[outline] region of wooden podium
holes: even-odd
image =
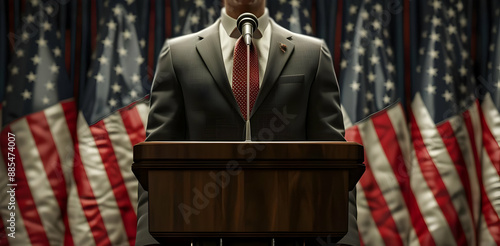
[[[248,238],[252,237],[273,238],[300,238],[306,240],[315,240],[319,237],[341,238],[347,231],[348,219],[348,191],[354,188],[365,169],[363,147],[354,142],[144,142],[134,146],[134,162],[132,169],[142,186],[149,191],[149,229],[152,236],[163,243],[188,243],[197,238]]]

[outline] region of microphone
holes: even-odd
[[[237,20],[237,27],[240,32],[241,33],[246,44],[247,45],[251,45],[251,43],[254,31],[257,29],[258,25],[258,21],[257,17],[253,14],[247,12],[240,15]]]

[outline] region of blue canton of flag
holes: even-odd
[[[484,85],[490,94],[493,102],[499,111],[500,109],[500,33],[499,29],[500,25],[500,2],[496,1],[492,1],[491,16],[491,32],[490,43],[488,49],[490,53],[489,61],[487,66],[488,68],[488,84]]]
[[[270,12],[270,16],[280,25],[295,33],[300,33],[309,35],[313,35],[314,33],[311,22],[311,5],[312,5],[310,0],[280,0],[278,1],[268,1],[268,7]]]
[[[32,113],[40,111],[52,106],[62,100],[73,97],[73,84],[69,83],[66,71],[60,39],[61,32],[57,31],[57,15],[54,15],[55,9],[50,5],[44,5],[38,1],[32,1],[32,4],[27,4],[23,24],[27,28],[22,28],[20,32],[13,37],[14,45],[14,53],[8,68],[8,76],[5,97],[3,103],[4,109],[3,126],[14,120]]]
[[[412,90],[413,97],[418,93],[421,97],[435,123],[441,122],[454,115],[467,109],[475,101],[474,88],[474,78],[470,75],[472,74],[469,49],[470,49],[470,32],[469,19],[467,10],[469,6],[467,1],[448,1],[431,0],[419,2],[424,17],[419,23],[422,31],[419,38],[417,64],[415,68],[417,83],[413,83]]]
[[[92,57],[93,59],[88,79],[83,85],[81,89],[82,93],[80,97],[80,107],[88,123],[91,124],[100,120],[109,115],[118,109],[128,105],[146,95],[147,91],[147,77],[144,50],[146,44],[144,35],[138,27],[137,20],[137,8],[132,6],[139,4],[131,0],[123,0],[119,1],[108,1],[104,2],[105,9],[110,9],[113,11],[103,11],[103,17],[101,20],[101,27],[98,32],[96,50]]]
[[[350,2],[345,7],[346,11],[344,21],[343,39],[341,49],[342,59],[340,64],[341,70],[341,94],[342,104],[349,117],[352,122],[357,122],[391,104],[397,100],[396,79],[396,72],[394,52],[391,39],[390,25],[383,25],[383,6],[381,1],[370,1],[356,0]]]
[[[196,0],[192,1],[186,0],[174,0],[171,2],[172,6],[172,15],[173,37],[178,36],[196,32],[214,23],[218,16],[219,18],[221,5],[219,0]]]

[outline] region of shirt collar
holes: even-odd
[[[224,7],[221,11],[221,23],[228,36],[232,38],[238,38],[242,35],[241,34],[237,28],[236,25],[237,20],[227,15],[225,8]],[[265,12],[262,16],[258,18],[258,30],[254,32],[254,38],[258,39],[261,38],[269,23],[269,15],[268,10],[266,7]]]

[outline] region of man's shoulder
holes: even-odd
[[[273,31],[281,33],[283,35],[294,42],[297,45],[303,45],[313,47],[320,47],[324,44],[323,40],[318,38],[306,35],[293,32],[283,27],[276,23],[276,22],[272,21],[273,25]]]

